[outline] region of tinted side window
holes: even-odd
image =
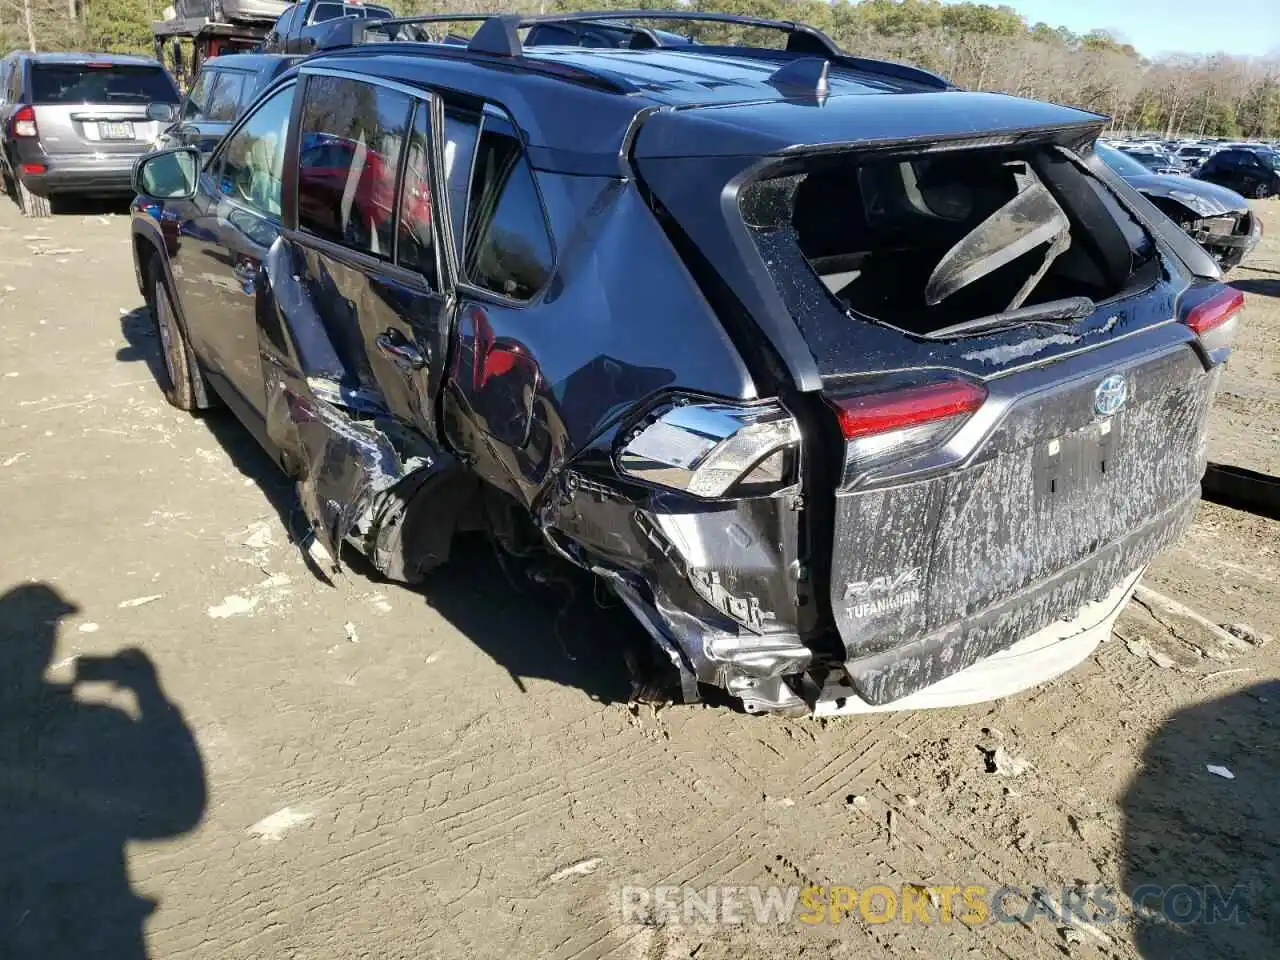
[[[447,106],[445,113],[444,128],[445,141],[443,150],[444,176],[447,186],[450,221],[459,261],[465,261],[465,235],[469,189],[481,121],[480,114]]]
[[[513,299],[530,300],[545,284],[552,269],[553,253],[544,213],[534,179],[517,138],[492,128],[487,120],[479,141],[469,195],[465,272],[473,283]]]
[[[274,25],[273,32],[278,36],[287,36],[294,28],[294,24],[299,14],[301,9],[299,4],[292,4],[280,16]]]
[[[332,77],[310,77],[300,125],[298,199],[298,226],[313,235],[388,259],[392,250],[395,189],[400,156],[406,136],[412,102],[408,95],[362,82]]]
[[[281,187],[285,149],[295,87],[291,84],[264,101],[224,143],[220,159],[219,190],[221,194],[246,205],[267,216],[279,216],[281,205]]]
[[[245,74],[238,71],[224,71],[213,86],[205,105],[204,114],[207,120],[220,122],[231,122],[237,117],[245,83]]]
[[[182,120],[201,120],[205,115],[206,104],[218,77],[220,71],[211,69],[201,71],[189,93],[183,107]]]
[[[310,20],[312,24],[323,22],[343,16],[343,6],[339,3],[319,3],[313,8]]]
[[[567,28],[559,26],[539,24],[530,31],[529,40],[530,45],[557,45],[576,46],[578,41],[577,35]]]
[[[429,156],[430,152],[430,116],[428,106],[423,102],[417,109],[409,142],[401,199],[397,260],[400,265],[421,273],[434,290],[437,286],[437,278]]]

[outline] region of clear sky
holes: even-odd
[[[1146,56],[1175,52],[1198,53],[1224,52],[1235,55],[1261,55],[1280,52],[1280,0],[980,0],[994,5],[1007,5],[1018,11],[1032,24],[1042,21],[1054,26],[1064,26],[1076,33],[1102,28],[1116,32]]]

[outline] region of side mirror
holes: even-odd
[[[154,200],[191,199],[196,191],[201,163],[201,156],[197,148],[183,147],[145,155],[136,162],[133,174],[133,185],[135,192]]]
[[[160,102],[150,102],[146,108],[146,119],[153,122],[170,123],[177,119],[178,109],[175,104]]]

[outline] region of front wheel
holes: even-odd
[[[181,410],[194,411],[198,406],[191,366],[191,353],[184,333],[176,319],[161,267],[158,262],[153,261],[150,272],[152,289],[151,312],[160,344],[166,382],[162,384],[165,396],[169,403]]]
[[[1271,192],[1267,184],[1263,183],[1258,183],[1254,188],[1252,192],[1252,197],[1256,199],[1264,199],[1268,197]]]
[[[31,219],[47,218],[52,215],[50,198],[33,193],[19,177],[16,182],[18,201],[24,216]]]

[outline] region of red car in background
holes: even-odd
[[[300,213],[310,224],[327,226],[325,233],[338,242],[353,243],[378,253],[390,254],[394,227],[395,185],[399,152],[385,154],[362,142],[334,135],[312,134],[304,139],[299,152],[299,195]],[[420,158],[411,157],[406,179],[404,219],[410,223],[431,223],[431,200],[425,165]]]

